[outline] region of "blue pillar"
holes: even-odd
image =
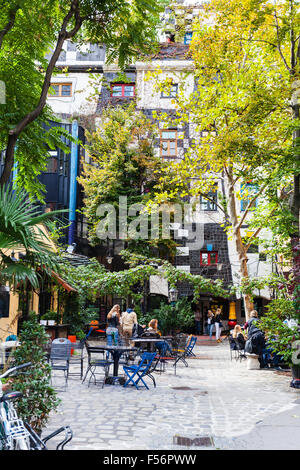
[[[76,202],[77,190],[77,186],[78,154],[78,144],[73,142],[71,144],[71,151],[70,174],[70,182],[69,205],[69,220],[68,243],[69,245],[75,242],[75,238],[76,228]],[[78,122],[73,120],[72,125],[72,136],[74,139],[78,139]]]

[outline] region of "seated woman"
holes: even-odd
[[[235,325],[234,329],[232,333],[232,336],[236,341],[239,347],[239,349],[244,349],[245,345],[245,340],[244,336],[242,332],[242,329],[240,325]]]
[[[158,320],[156,319],[152,319],[149,323],[146,332],[154,335],[158,337],[162,335],[158,329]],[[172,352],[172,348],[171,350],[170,346],[167,341],[159,341],[155,343],[155,345],[159,351],[160,354],[165,354],[168,350],[171,354]]]

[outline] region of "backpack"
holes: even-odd
[[[132,332],[132,337],[134,338],[138,337],[144,332],[144,328],[140,325],[136,323],[133,325]]]
[[[247,340],[245,344],[245,352],[249,353],[250,354],[255,354],[260,355],[262,352],[265,346],[265,341],[263,332],[257,328],[253,328],[251,332],[251,335]]]

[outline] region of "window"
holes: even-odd
[[[162,130],[161,133],[160,145],[161,151],[161,156],[164,157],[176,157],[177,153],[177,130],[174,130],[170,129],[168,130]]]
[[[72,83],[52,83],[50,86],[51,93],[50,91],[48,95],[48,96],[53,97],[68,97],[72,96]]]
[[[217,185],[215,185],[216,189],[208,192],[207,195],[210,199],[206,199],[206,197],[201,195],[200,198],[200,210],[205,211],[216,211],[217,209]]]
[[[57,158],[53,157],[49,157],[47,162],[47,166],[46,173],[57,173],[58,165],[58,163]]]
[[[249,204],[255,195],[257,193],[258,189],[257,185],[252,183],[241,184],[241,192],[240,190],[241,196],[241,211],[245,211],[247,208]],[[257,198],[254,203],[252,205],[250,209],[250,210],[256,208],[258,203]]]
[[[161,98],[173,98],[177,96],[178,86],[178,84],[172,84],[170,89],[167,91],[162,91],[161,96]]]
[[[9,311],[10,295],[8,291],[7,292],[4,286],[1,286],[0,291],[0,318],[5,318],[9,317]]]
[[[191,42],[192,41],[192,37],[193,33],[191,32],[186,32],[184,38],[184,43],[185,45],[189,45]]]
[[[133,84],[111,84],[111,96],[114,97],[128,97],[130,98],[135,96],[135,85]]]
[[[218,252],[214,251],[209,251],[211,252],[200,252],[200,265],[203,266],[207,266],[216,265],[218,261]]]

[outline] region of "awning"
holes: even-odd
[[[64,289],[69,292],[76,292],[78,291],[71,286],[56,273],[52,270],[52,276],[57,280],[59,284],[61,284]]]

